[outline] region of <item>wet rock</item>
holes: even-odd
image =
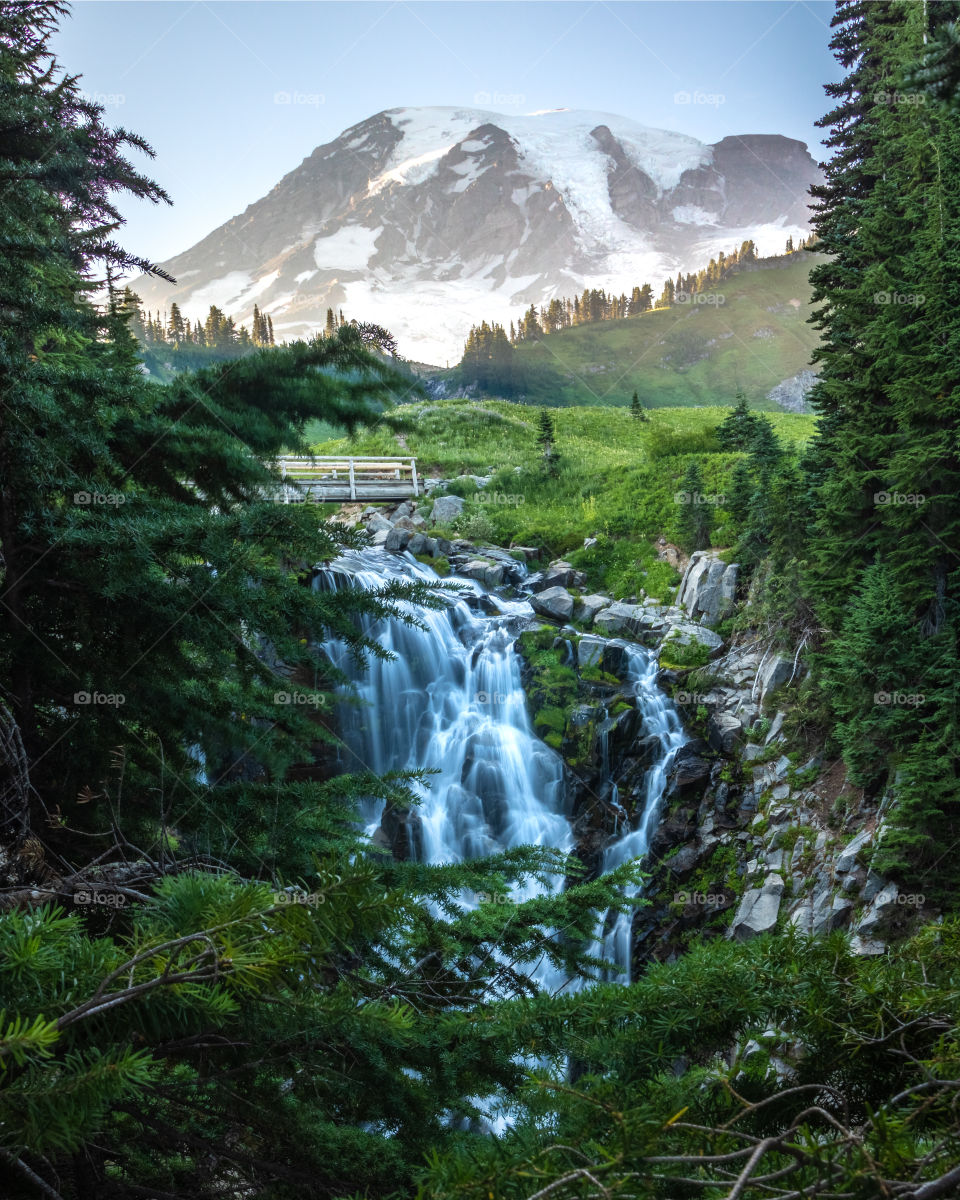
[[[702,755],[707,746],[701,741],[690,741],[680,748],[675,758],[668,785],[668,795],[685,795],[696,789],[704,789],[709,781],[712,763]]]
[[[606,642],[602,662],[602,669],[606,672],[622,679],[626,677],[630,664],[628,644],[620,639],[611,639]]]
[[[554,620],[568,621],[572,616],[574,607],[574,599],[564,587],[556,586],[535,594],[531,598],[531,605],[536,613]]]
[[[387,533],[383,544],[385,549],[389,551],[405,551],[413,535],[409,529],[395,527]]]

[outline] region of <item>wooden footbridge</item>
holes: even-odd
[[[275,498],[281,503],[340,501],[385,501],[419,496],[421,492],[415,457],[364,457],[334,456],[301,457],[285,456],[276,462],[285,483]]]

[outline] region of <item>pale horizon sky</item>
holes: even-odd
[[[64,68],[82,76],[82,88],[105,104],[108,120],[143,135],[158,154],[141,165],[172,195],[172,209],[127,200],[121,244],[158,262],[188,248],[266,193],[316,147],[335,138],[342,130],[385,108],[419,105],[475,106],[510,113],[565,107],[620,114],[647,125],[687,133],[710,143],[730,134],[777,133],[804,141],[818,161],[824,157],[814,122],[827,108],[822,84],[839,76],[828,46],[833,5],[823,0],[624,0],[408,3],[305,0],[80,0],[54,42]]]

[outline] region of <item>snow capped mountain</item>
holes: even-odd
[[[788,234],[801,238],[808,229],[807,190],[821,175],[803,143],[775,135],[730,136],[713,145],[610,114],[559,109],[514,117],[474,108],[396,108],[374,115],[317,149],[262,198],[190,249],[161,265],[177,279],[176,286],[141,278],[133,285],[148,309],[163,309],[176,299],[187,318],[203,317],[213,303],[244,324],[256,303],[271,315],[278,338],[302,336],[323,327],[327,307],[390,327],[407,358],[437,363],[458,360],[469,325],[483,318],[508,321],[530,305],[595,286],[618,292],[649,280],[658,293],[665,277],[704,266],[709,257],[753,237],[761,254],[780,251]]]

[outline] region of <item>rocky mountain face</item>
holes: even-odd
[[[476,109],[400,108],[377,113],[316,150],[263,197],[193,247],[161,265],[178,280],[175,286],[142,278],[133,285],[149,310],[166,309],[174,299],[192,320],[215,304],[241,323],[249,320],[255,302],[271,315],[278,337],[299,337],[323,327],[327,307],[391,327],[408,359],[440,363],[458,358],[469,325],[484,318],[508,321],[529,305],[594,286],[620,291],[649,280],[658,290],[666,276],[698,268],[717,253],[752,237],[762,254],[778,251],[789,234],[799,238],[808,230],[808,189],[821,175],[803,143],[775,135],[730,136],[713,145],[607,114],[564,110],[512,117]]]

